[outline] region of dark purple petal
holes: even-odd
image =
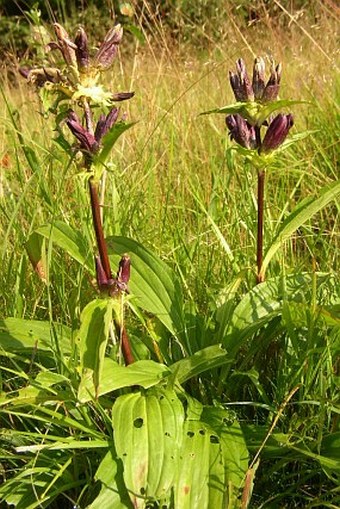
[[[89,64],[89,57],[88,42],[86,33],[83,28],[79,27],[75,40],[76,50],[75,50],[78,67],[80,71],[88,68]]]
[[[259,57],[257,57],[254,62],[253,72],[253,76],[252,85],[254,93],[255,100],[261,100],[265,86],[265,64],[263,58]]]
[[[236,63],[236,73],[229,72],[230,83],[234,93],[236,100],[244,102],[251,101],[254,99],[254,95],[252,85],[250,82],[243,59],[239,59]]]
[[[118,118],[119,110],[118,108],[114,107],[105,118],[105,115],[101,114],[97,123],[94,136],[95,136],[96,141],[99,143],[103,137],[111,128],[114,125]]]
[[[104,70],[110,67],[113,61],[116,56],[118,51],[118,47],[122,39],[123,34],[123,30],[121,25],[117,24],[116,26],[109,30],[105,37],[105,38],[98,51],[94,58],[94,65]]]
[[[77,139],[80,143],[80,148],[92,154],[96,152],[98,148],[98,144],[93,134],[89,132],[81,125],[79,120],[77,116],[74,111],[70,111],[67,118],[66,123],[73,134]]]
[[[129,282],[130,276],[130,272],[131,262],[130,257],[126,254],[124,254],[121,259],[119,263],[119,269],[118,267],[117,277],[118,281],[122,282],[126,284]]]
[[[284,141],[287,136],[289,131],[294,124],[293,117],[291,114],[286,115],[282,114],[278,114],[272,121],[269,126],[266,133],[262,143],[261,152],[267,153],[279,147]]]
[[[253,149],[257,148],[256,136],[255,132],[255,128],[248,123],[240,114],[236,114],[234,115],[228,115],[226,118],[226,124],[230,132],[231,139],[235,140],[238,144],[245,148],[249,149]]]

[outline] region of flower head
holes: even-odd
[[[265,63],[263,57],[258,57],[254,60],[252,83],[249,78],[244,61],[241,59],[237,60],[236,65],[236,72],[229,72],[230,81],[235,97],[236,101],[245,102],[259,101],[260,102],[268,102],[275,101],[278,96],[282,71],[282,64],[275,65],[274,61],[271,59],[271,67],[270,76],[266,84],[265,81]]]
[[[49,50],[57,50],[61,52],[65,64],[63,68],[46,67],[41,69],[19,69],[22,75],[39,87],[43,87],[47,83],[49,92],[53,94],[58,94],[58,100],[69,99],[75,102],[85,100],[92,104],[111,107],[114,102],[130,99],[134,94],[133,92],[120,92],[115,94],[105,88],[99,80],[101,73],[110,67],[118,52],[118,48],[123,36],[123,28],[118,24],[109,30],[96,53],[91,57],[89,49],[88,39],[85,30],[80,26],[73,42],[68,33],[62,25],[55,23],[54,28],[56,39],[48,44]]]

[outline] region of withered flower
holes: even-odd
[[[118,47],[122,39],[123,35],[123,30],[120,24],[118,24],[108,31],[104,39],[94,58],[93,65],[101,70],[107,70],[111,65],[118,52]]]
[[[254,126],[251,126],[242,116],[238,114],[228,115],[226,118],[226,124],[230,132],[230,137],[243,147],[249,149],[256,149],[257,147],[256,135]]]
[[[273,61],[271,63],[271,74],[269,79],[266,85],[261,98],[262,102],[269,102],[274,101],[277,99],[279,91],[282,72],[282,65],[279,63],[276,67]]]
[[[261,146],[261,152],[266,153],[270,152],[275,149],[279,147],[284,141],[289,131],[294,123],[292,114],[283,115],[285,114],[278,114],[272,121],[269,126],[266,133]]]
[[[77,64],[76,51],[77,47],[75,43],[71,41],[67,32],[60,24],[54,22],[54,28],[56,36],[58,40],[57,46],[52,44],[51,48],[57,47],[61,52],[66,63],[76,69],[77,69]]]
[[[82,27],[80,27],[76,35],[75,40],[76,49],[75,50],[78,68],[80,72],[86,70],[89,66],[90,61],[89,54],[88,45],[88,41],[86,33]]]

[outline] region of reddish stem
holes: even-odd
[[[135,360],[133,356],[127,332],[124,326],[120,329],[121,345],[122,351],[125,363],[126,366],[135,362]]]
[[[256,279],[257,285],[265,280],[265,277],[261,270],[263,259],[263,235],[264,213],[264,199],[265,177],[265,170],[258,170],[258,191],[257,200],[258,204],[257,211],[257,277]]]
[[[91,202],[91,206],[94,226],[99,254],[102,266],[105,272],[107,279],[111,279],[112,277],[106,242],[105,241],[102,224],[100,210],[100,206],[98,196],[98,183],[95,182],[93,176],[89,180],[89,186]]]

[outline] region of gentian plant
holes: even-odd
[[[258,183],[257,206],[257,273],[256,277],[257,283],[263,282],[265,278],[265,267],[263,267],[263,243],[265,179],[266,172],[276,155],[291,143],[284,143],[289,132],[294,123],[292,114],[275,113],[281,109],[302,101],[278,100],[282,71],[282,66],[271,60],[270,65],[270,76],[266,79],[265,73],[265,60],[261,57],[256,57],[254,63],[252,80],[248,74],[244,61],[240,58],[236,63],[236,71],[229,71],[230,84],[237,102],[232,105],[209,111],[203,114],[216,113],[227,113],[226,123],[230,136],[238,145],[238,150],[253,164],[257,171]]]
[[[122,133],[134,124],[125,123],[124,115],[120,120],[120,110],[114,105],[118,101],[123,101],[133,97],[134,92],[113,93],[102,84],[102,74],[111,67],[118,52],[118,48],[123,36],[123,29],[119,24],[109,30],[95,54],[90,56],[87,34],[80,26],[73,42],[63,26],[55,22],[54,27],[56,41],[48,43],[48,49],[62,53],[63,63],[56,67],[45,67],[34,69],[20,69],[21,74],[31,83],[37,86],[44,104],[58,116],[58,122],[66,125],[77,141],[72,151],[81,153],[83,158],[78,161],[79,168],[85,170],[88,183],[93,221],[99,255],[95,257],[96,275],[99,290],[119,300],[120,294],[126,292],[130,271],[130,258],[126,255],[121,258],[117,275],[113,276],[104,235],[101,216],[99,197],[100,186],[106,160],[115,142]],[[121,340],[122,353],[127,364],[134,362],[126,330],[121,330],[116,319],[118,335]],[[108,113],[99,113],[96,123],[94,117],[99,108],[108,109]]]

